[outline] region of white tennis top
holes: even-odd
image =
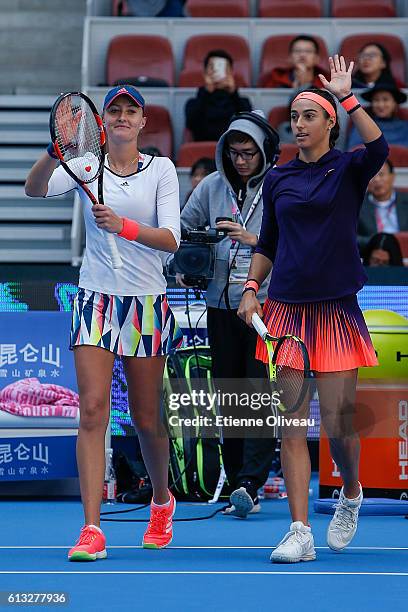
[[[163,252],[151,248],[134,241],[130,241],[115,235],[118,248],[124,264],[122,268],[114,270],[111,264],[104,231],[98,228],[91,210],[91,202],[87,195],[60,165],[54,172],[49,181],[46,197],[53,197],[77,188],[82,201],[86,232],[86,249],[80,272],[79,286],[83,288],[112,295],[133,296],[163,294],[166,290],[166,282],[162,269]],[[180,211],[178,178],[174,165],[169,158],[144,155],[142,168],[136,173],[128,176],[120,176],[110,170],[107,157],[103,178],[104,194],[104,203],[120,216],[129,218],[149,227],[170,229],[178,245],[180,241]],[[97,198],[98,184],[95,181],[87,185]]]

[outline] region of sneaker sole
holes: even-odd
[[[70,556],[68,558],[69,561],[94,561],[99,559],[103,559],[107,558],[107,550],[94,553],[88,553],[85,551],[79,551],[75,552]]]
[[[147,543],[143,542],[142,545],[143,548],[146,549],[159,550],[167,547],[172,542],[172,538],[171,537],[170,541],[165,544],[161,545],[156,544],[152,543]]]
[[[312,561],[316,559],[316,554],[313,555],[307,556],[306,556],[299,558],[290,558],[282,556],[271,556],[270,561],[273,563],[295,563],[303,561]]]
[[[248,517],[247,516],[255,507],[253,501],[248,493],[244,493],[238,490],[236,490],[231,494],[230,499],[231,503],[236,509],[227,515],[233,516],[244,519]],[[259,510],[254,511],[259,513]]]

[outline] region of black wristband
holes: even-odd
[[[257,294],[256,290],[252,287],[247,287],[242,291],[242,295],[244,295],[244,293],[249,291],[253,291],[255,295]]]
[[[340,104],[346,100],[354,95],[353,92],[350,92],[349,94],[341,99],[339,99],[339,102]]]
[[[362,105],[358,104],[354,107],[349,111],[348,110],[348,115],[350,115],[355,111],[360,108],[362,107],[360,106]]]

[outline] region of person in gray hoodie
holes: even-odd
[[[203,226],[217,227],[228,231],[228,237],[215,245],[216,264],[214,278],[209,282],[206,294],[207,308],[207,327],[212,359],[212,374],[215,379],[266,379],[266,367],[255,359],[256,331],[248,327],[238,318],[237,313],[253,250],[257,243],[262,217],[262,186],[266,172],[274,165],[279,153],[279,135],[257,111],[239,113],[233,117],[229,126],[217,143],[216,154],[216,165],[217,171],[204,178],[192,193],[181,213],[181,226],[187,230]],[[229,484],[233,489],[229,506],[224,513],[245,518],[248,513],[257,513],[260,509],[257,491],[266,481],[275,452],[276,440],[270,437],[262,438],[238,438],[224,437],[223,458]],[[262,304],[266,300],[269,276],[257,293]],[[186,288],[182,275],[177,275],[177,282]],[[225,217],[232,220],[216,222],[217,217]]]

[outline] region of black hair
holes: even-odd
[[[396,83],[390,67],[391,60],[391,56],[389,52],[381,43],[375,42],[367,42],[359,49],[358,55],[362,53],[364,49],[368,46],[374,46],[378,48],[386,65],[382,70],[381,74],[377,82],[391,82]],[[359,69],[353,74],[353,80],[362,82],[363,84],[365,81],[365,77]]]
[[[253,141],[258,148],[259,148],[257,144],[252,137],[248,134],[244,132],[237,130],[232,130],[227,133],[226,137],[226,141],[228,145],[248,142],[249,141]]]
[[[313,43],[316,52],[318,55],[320,51],[319,44],[315,38],[309,35],[299,35],[294,38],[291,41],[289,45],[289,52],[291,52],[293,47],[295,43],[301,40],[304,40]]]
[[[340,126],[338,116],[336,103],[334,97],[327,90],[316,88],[309,88],[302,90],[301,94],[302,93],[308,92],[312,93],[317,94],[326,99],[333,107],[335,111],[336,115],[336,121],[333,127],[330,132],[329,143],[329,148],[334,148],[336,142],[339,136],[340,132]],[[328,118],[330,117],[329,113],[323,108],[322,109],[325,117]],[[292,106],[293,101],[292,99],[291,104]]]
[[[206,56],[204,60],[204,68],[207,68],[209,61],[212,57],[218,57],[225,58],[229,63],[232,69],[233,65],[233,60],[230,54],[225,51],[221,49],[217,49],[215,50],[211,50]]]
[[[384,164],[388,165],[388,167],[390,171],[391,174],[394,174],[394,165],[391,160],[390,158],[387,158],[384,163]]]
[[[204,169],[207,174],[211,174],[211,173],[216,171],[216,167],[215,160],[211,158],[206,157],[202,157],[197,160],[192,166],[190,172],[190,176],[193,176],[196,170],[199,169]]]
[[[364,250],[363,257],[363,263],[365,266],[369,266],[370,257],[373,251],[379,249],[386,251],[390,257],[389,265],[394,266],[403,266],[402,254],[399,242],[393,234],[381,232],[371,237]]]
[[[163,156],[163,155],[159,149],[157,147],[153,146],[148,146],[140,148],[140,151],[141,153],[153,156]]]

